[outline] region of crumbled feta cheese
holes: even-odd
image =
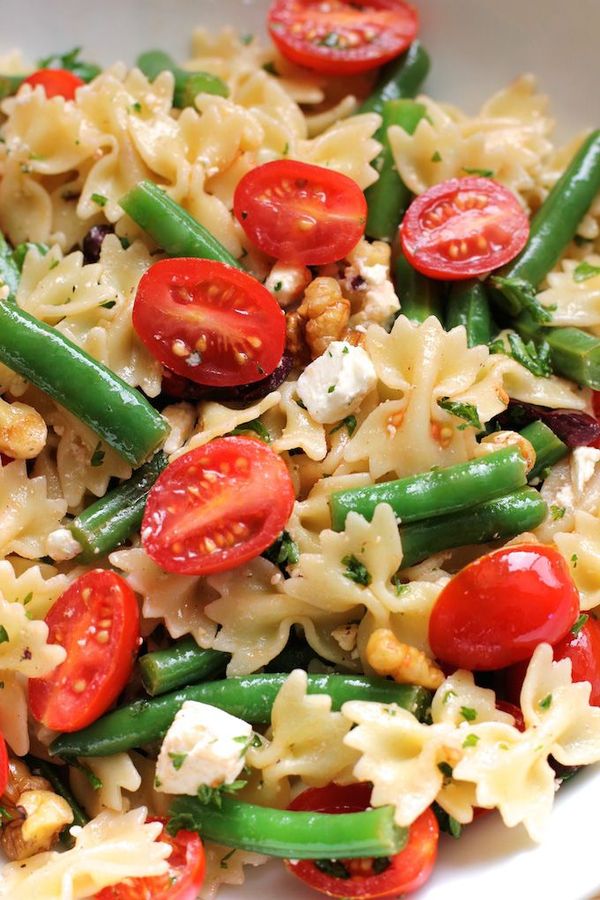
[[[299,378],[297,384],[297,393],[314,421],[324,424],[337,422],[356,410],[362,401],[374,388],[377,380],[375,369],[366,351],[343,341],[335,341],[330,344],[326,351],[306,368]]]
[[[584,490],[586,485],[594,475],[596,465],[600,459],[600,449],[589,447],[578,447],[573,451],[571,459],[571,478],[577,492],[581,494]]]
[[[357,645],[358,624],[354,623],[350,623],[348,624],[339,626],[330,633],[332,637],[340,647],[344,651],[349,653],[355,650]]]
[[[73,536],[70,530],[66,528],[59,528],[48,535],[46,547],[46,554],[56,561],[64,561],[72,559],[78,555],[82,550],[82,546]]]
[[[163,409],[162,414],[169,424],[171,429],[163,447],[164,452],[169,455],[182,448],[191,436],[196,422],[197,416],[195,408],[192,404],[183,402],[184,403],[173,404],[168,406]]]
[[[273,267],[265,283],[265,287],[271,292],[282,308],[286,308],[300,300],[312,277],[310,270],[306,266],[281,263],[277,262]]]
[[[351,324],[363,322],[380,324],[386,321],[396,312],[400,309],[400,303],[390,278],[390,271],[389,262],[379,262],[373,263],[369,256],[377,258],[376,245],[371,245],[361,242],[350,256],[351,265],[347,266],[344,272],[346,289],[356,296],[364,293],[364,298],[360,311],[352,317]]]
[[[217,787],[222,784],[230,784],[234,782],[244,766],[246,750],[252,735],[252,726],[244,721],[208,704],[187,700],[178,712],[163,741],[156,767],[156,783],[160,785],[159,790],[166,793],[196,795],[201,786]]]

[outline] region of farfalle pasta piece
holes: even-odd
[[[259,747],[250,747],[246,755],[247,764],[261,772],[265,785],[276,784],[293,776],[301,777],[304,783],[312,787],[323,787],[337,778],[347,777],[357,758],[357,753],[341,742],[352,726],[340,712],[331,712],[331,697],[322,694],[307,695],[307,674],[298,668],[290,674],[279,691],[272,708],[270,738]]]
[[[296,158],[308,163],[331,168],[344,174],[356,181],[363,190],[372,184],[377,180],[377,172],[371,164],[379,153],[380,145],[374,136],[382,120],[376,113],[365,113],[338,122],[310,141],[300,142],[297,149]]]
[[[32,560],[45,555],[48,535],[58,527],[67,509],[67,503],[62,499],[53,499],[49,496],[45,477],[28,477],[25,461],[16,460],[0,468],[0,508],[2,512],[0,519],[0,557],[13,553]]]
[[[289,533],[298,546],[300,551],[304,553],[311,553],[318,552],[320,548],[320,535],[322,531],[331,527],[331,516],[329,504],[329,499],[331,494],[338,491],[366,486],[370,483],[368,473],[356,473],[347,475],[334,475],[330,477],[318,479],[305,500],[296,501],[287,527]],[[292,469],[295,463],[295,458],[291,457],[289,464]]]
[[[206,872],[199,896],[200,900],[214,900],[221,885],[231,885],[238,886],[244,884],[245,879],[244,866],[248,865],[254,867],[263,865],[269,861],[269,857],[259,854],[223,846],[208,841],[203,843],[206,855]]]
[[[275,425],[277,433],[273,443],[273,449],[278,453],[298,448],[302,450],[311,460],[320,461],[324,459],[327,453],[327,443],[325,429],[322,424],[315,422],[307,411],[300,405],[296,390],[296,382],[285,382],[280,389],[280,400],[277,410],[284,419],[279,428]]]
[[[117,812],[126,812],[129,808],[129,801],[123,792],[136,792],[140,788],[141,778],[129,754],[123,752],[104,757],[87,757],[80,761],[83,766],[88,768],[100,783],[98,787],[93,787],[85,772],[78,768],[70,767],[70,785],[76,797],[91,817],[95,816],[106,810]]]
[[[72,576],[60,573],[53,566],[45,564],[27,564],[17,557],[11,557],[0,561],[0,595],[10,603],[20,603],[25,607],[29,617],[36,619],[43,619],[56,600],[66,589],[72,580]]]
[[[38,896],[48,900],[82,900],[95,894],[105,887],[132,878],[161,876],[168,871],[168,857],[171,851],[170,846],[157,840],[162,830],[161,822],[146,823],[147,811],[143,806],[124,814],[105,812],[93,819],[84,828],[74,827],[70,830],[75,836],[75,847],[63,853],[51,852],[37,854],[29,859],[6,865],[0,887],[0,896],[12,899]]]
[[[550,273],[547,277],[548,287],[538,295],[539,302],[553,310],[551,324],[558,326],[572,326],[591,329],[597,334],[600,327],[600,255],[592,254],[581,260],[566,258],[562,260],[560,268]]]
[[[580,596],[580,608],[585,611],[600,606],[600,519],[582,510],[577,510],[574,516],[574,530],[570,532],[559,532],[554,535],[554,542],[566,561]]]

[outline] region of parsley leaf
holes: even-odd
[[[433,154],[431,158],[431,162],[440,162],[442,161],[442,157],[439,151],[437,149]]]
[[[463,167],[462,171],[469,175],[476,175],[481,177],[485,177],[492,178],[495,174],[494,170],[489,169],[485,168],[469,167]]]
[[[352,436],[357,426],[357,421],[355,415],[350,415],[346,417],[333,428],[329,431],[330,436],[345,427],[347,430],[350,437]]]
[[[467,735],[463,743],[463,748],[468,748],[476,746],[480,739],[478,735],[472,733]]]
[[[552,703],[552,694],[549,694],[541,700],[540,700],[538,704],[541,710],[548,710]]]
[[[96,193],[91,193],[91,200],[99,206],[104,207],[108,203],[108,199],[106,196]]]
[[[70,765],[78,769],[86,778],[91,787],[95,790],[100,790],[103,786],[102,780],[96,776],[94,772],[86,765],[77,761],[70,760]]]
[[[277,76],[278,74],[273,61],[270,61],[262,65],[262,70],[273,76]]]
[[[6,629],[3,625],[0,625],[0,644],[7,642],[9,642],[10,639],[8,633]]]
[[[511,331],[508,335],[508,339],[512,358],[525,367],[533,374],[538,377],[550,377],[553,373],[550,361],[550,345],[545,341],[541,341],[537,347],[533,340],[531,340],[525,343],[519,335]]]
[[[208,785],[200,785],[197,792],[197,799],[204,805],[210,806],[211,805],[219,809],[222,807],[223,795],[233,793],[242,789],[248,783],[244,780],[240,780],[227,784],[223,784],[218,787],[213,788]]]
[[[600,267],[591,264],[584,260],[576,267],[573,273],[573,278],[575,282],[579,283],[600,275]]]
[[[168,755],[172,763],[173,767],[176,771],[179,771],[183,765],[186,759],[188,754],[185,752],[180,753],[174,752],[169,752]]]
[[[222,858],[219,865],[221,869],[228,869],[228,862],[234,854],[236,852],[236,848],[233,849],[226,853]]]
[[[353,555],[346,555],[341,561],[346,568],[344,576],[355,583],[366,586],[370,585],[372,581],[372,577],[365,566]]]
[[[101,68],[95,64],[86,62],[79,58],[82,47],[76,47],[62,54],[56,53],[43,58],[38,61],[38,68],[58,68],[67,70],[72,72],[86,82],[90,81],[97,76],[101,72]]]
[[[564,507],[560,507],[556,505],[551,505],[550,510],[551,516],[553,521],[557,521],[564,517],[566,510]]]
[[[298,563],[300,554],[299,547],[287,531],[283,531],[279,538],[261,555],[274,564],[279,566],[284,567]]]
[[[267,429],[259,419],[254,419],[248,422],[242,423],[225,436],[232,436],[241,435],[249,433],[254,433],[263,441],[266,443],[271,443],[271,437]]]
[[[455,696],[456,698],[457,694],[454,690],[450,689],[445,692],[445,693],[442,700],[443,704],[447,703],[451,697]]]
[[[446,762],[439,762],[438,767],[439,771],[447,778],[453,778],[453,768]]]
[[[463,706],[461,706],[460,711],[461,715],[465,720],[470,722],[475,720],[477,717],[477,713],[475,709]]]
[[[484,429],[480,420],[477,408],[472,404],[453,401],[448,397],[444,397],[438,400],[438,406],[447,411],[452,415],[463,420],[467,423],[463,426],[459,426],[460,430],[467,427],[473,427],[480,431]]]
[[[524,279],[496,276],[492,278],[492,286],[503,294],[509,305],[511,313],[517,314],[523,310],[527,311],[534,322],[543,324],[552,320],[551,312],[539,303],[534,287]]]
[[[92,454],[90,461],[90,465],[93,467],[97,467],[101,466],[104,460],[105,456],[105,452],[102,448],[101,442],[98,442]]]
[[[589,618],[587,614],[582,613],[575,622],[570,630],[571,634],[576,636],[581,630],[585,625]]]
[[[460,836],[462,831],[462,826],[455,818],[450,815],[437,804],[434,802],[432,809],[437,819],[441,831],[450,835],[457,840]]]
[[[576,568],[577,566],[578,561],[578,557],[576,553],[573,553],[570,558],[570,562],[572,563],[573,568]]]

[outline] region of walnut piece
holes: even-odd
[[[390,629],[377,629],[371,635],[366,646],[366,660],[379,675],[390,676],[398,683],[407,683],[419,685],[428,689],[435,690],[444,682],[444,674],[424,652],[402,642],[398,640]]]

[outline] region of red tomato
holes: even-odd
[[[512,715],[515,721],[515,727],[521,732],[525,731],[525,724],[523,715],[520,706],[503,700],[496,700],[496,707],[501,711]]]
[[[0,735],[0,795],[1,797],[7,787],[9,774],[8,765],[8,758],[6,744],[2,735]]]
[[[548,546],[523,544],[503,548],[479,558],[460,571],[443,589],[432,611],[429,626],[429,642],[435,656],[459,667],[474,670],[500,669],[531,656],[539,642],[557,643],[568,631],[579,613],[579,596],[563,557]]]
[[[410,206],[400,227],[402,247],[406,256],[415,269],[432,278],[447,280],[460,280],[487,273],[512,260],[523,248],[529,236],[529,220],[514,194],[489,178],[470,177],[450,180],[434,186],[416,198]]]
[[[234,199],[234,213],[249,237],[263,252],[280,260],[308,265],[322,265],[341,259],[358,243],[365,230],[367,206],[364,194],[352,179],[340,173],[322,167],[289,160],[268,162],[252,170],[243,177],[236,188]]]
[[[270,546],[284,528],[292,511],[294,500],[294,490],[288,470],[283,460],[264,443],[253,438],[238,436],[216,439],[180,457],[163,471],[149,493],[141,531],[144,549],[165,571],[183,574],[204,575],[231,569],[257,556]]]
[[[85,573],[72,584],[53,605],[45,619],[49,629],[48,643],[61,644],[67,651],[67,659],[46,677],[29,679],[29,700],[32,716],[50,729],[66,732],[76,731],[89,725],[102,715],[117,698],[130,677],[139,643],[139,609],[134,593],[126,581],[114,572],[97,569]]]
[[[131,878],[124,882],[105,888],[94,896],[94,900],[196,900],[204,878],[205,868],[205,856],[202,842],[196,833],[180,830],[173,838],[164,829],[157,840],[171,845],[173,849],[168,859],[169,869],[165,875],[145,878]],[[167,821],[161,819],[151,818],[147,821]]]
[[[159,361],[173,371],[199,384],[230,386],[258,381],[273,372],[281,360],[285,343],[285,318],[277,302],[266,288],[246,273],[218,262],[195,258],[177,258],[158,261],[146,271],[139,282],[133,310],[133,325],[142,341]]]
[[[600,706],[600,623],[595,619],[589,618],[581,629],[574,635],[570,630],[559,642],[554,645],[554,660],[570,659],[572,664],[572,682],[590,682],[592,688],[590,698],[590,705]],[[505,683],[508,696],[515,702],[519,702],[521,690],[527,670],[528,662],[524,662],[513,666],[508,669],[505,676]]]
[[[436,859],[439,834],[439,827],[433,811],[429,808],[410,827],[408,841],[404,849],[398,854],[390,858],[375,859],[371,858],[335,860],[335,864],[340,867],[340,876],[324,871],[313,859],[285,863],[288,870],[316,890],[333,897],[348,898],[371,898],[396,896],[415,891],[425,883],[431,874]],[[297,811],[315,811],[335,814],[362,811],[370,807],[371,784],[362,783],[343,786],[331,784],[324,788],[316,788],[305,790],[290,804],[289,809]]]
[[[28,84],[33,88],[40,85],[44,88],[46,95],[48,99],[58,96],[62,96],[67,100],[74,100],[76,89],[83,85],[84,81],[70,71],[62,69],[40,69],[24,79],[24,84]]]
[[[340,75],[362,72],[379,66],[402,53],[414,39],[418,31],[419,19],[416,9],[399,0],[366,0],[359,2],[347,0],[275,0],[269,12],[268,25],[271,37],[282,54],[295,63],[324,73]]]

